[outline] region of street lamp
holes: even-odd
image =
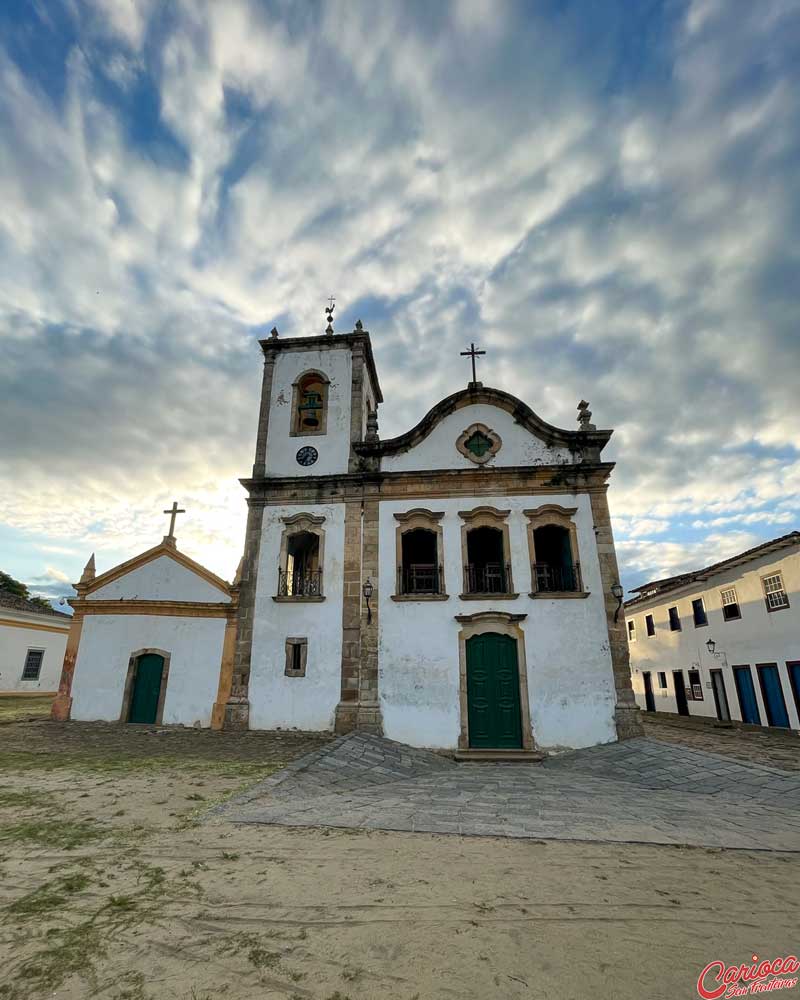
[[[370,600],[374,592],[374,587],[369,578],[368,577],[363,585],[362,592],[366,601],[367,611],[367,624],[371,625],[371,615]]]
[[[713,639],[709,639],[705,644],[708,650],[709,654],[717,659],[721,659],[725,667],[727,667],[728,663],[725,651],[716,651],[716,644]]]
[[[617,623],[619,612],[622,606],[622,601],[624,593],[623,587],[617,582],[611,586],[611,593],[613,597],[617,599],[618,603],[614,616],[614,622]]]

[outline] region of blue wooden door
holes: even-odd
[[[788,670],[798,716],[800,718],[800,662],[789,662],[787,665]]]
[[[757,664],[757,669],[769,726],[788,728],[789,724],[788,715],[779,676],[777,664]]]
[[[743,722],[760,726],[761,722],[750,666],[740,666],[733,669]]]

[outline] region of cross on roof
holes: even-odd
[[[471,349],[460,352],[461,356],[470,356],[472,365],[472,384],[477,384],[476,369],[476,357],[487,354],[485,350],[476,350],[474,343],[469,344]]]
[[[169,532],[167,538],[174,540],[174,535],[175,521],[177,514],[186,513],[185,509],[179,509],[176,501],[173,501],[172,509],[164,510],[163,513],[171,515]]]

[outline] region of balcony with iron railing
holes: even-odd
[[[279,568],[277,600],[323,600],[322,583],[322,570],[301,570],[287,571]]]
[[[512,588],[510,563],[489,562],[480,564],[464,564],[464,592],[461,597],[477,597],[486,595],[512,597],[519,596],[510,592]]]
[[[443,598],[447,596],[443,592],[443,571],[440,565],[429,563],[409,563],[397,566],[397,588],[395,598]]]
[[[533,563],[532,568],[533,596],[540,594],[584,594],[579,562],[573,565],[554,565],[543,563]]]

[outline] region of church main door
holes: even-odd
[[[161,685],[164,666],[164,658],[157,654],[148,653],[139,657],[138,661],[129,717],[129,722],[151,724],[156,722]]]
[[[466,646],[467,698],[468,704],[469,747],[477,749],[514,749],[522,747],[519,674],[516,642],[511,636],[494,633],[484,633],[467,639]]]

